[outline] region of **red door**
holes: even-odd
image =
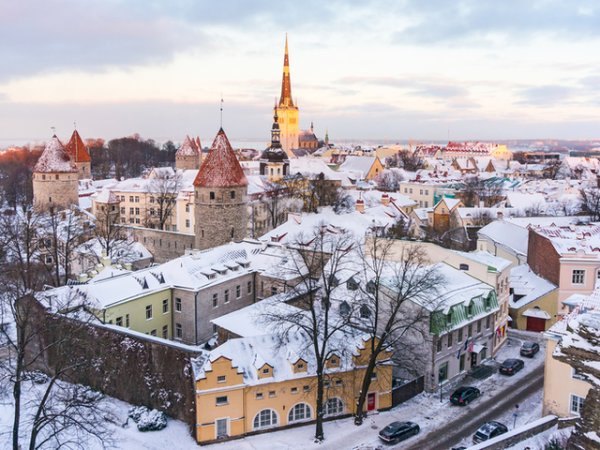
[[[541,332],[545,331],[545,324],[546,320],[541,318],[529,317],[527,317],[527,331],[534,331]]]
[[[369,393],[367,399],[367,411],[371,411],[375,410],[376,406],[376,393]]]

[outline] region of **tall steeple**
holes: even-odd
[[[279,102],[279,107],[293,107],[294,105],[291,92],[291,88],[290,71],[289,64],[288,43],[287,34],[286,32],[285,49],[283,71],[282,83],[281,90],[281,94]]]

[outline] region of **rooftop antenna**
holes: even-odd
[[[220,128],[222,128],[223,122],[223,105],[224,101],[223,96],[221,93],[220,108]]]

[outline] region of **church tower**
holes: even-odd
[[[295,106],[292,98],[290,74],[287,36],[286,34],[285,48],[281,94],[279,102],[275,109],[281,135],[281,143],[282,147],[289,157],[294,157],[291,150],[299,148],[299,111],[297,106]]]
[[[195,203],[195,248],[202,250],[225,244],[233,240],[238,241],[246,237],[248,224],[247,201],[247,191],[248,181],[225,133],[221,127],[215,138],[208,154],[204,159],[196,177],[194,181]]]
[[[289,160],[286,153],[281,146],[280,135],[277,112],[275,112],[274,121],[271,132],[271,143],[269,147],[263,151],[260,161],[260,175],[267,176],[269,181],[274,182],[278,181],[285,176],[289,174]]]

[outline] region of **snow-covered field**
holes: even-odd
[[[382,427],[395,420],[409,420],[417,422],[421,427],[421,435],[432,431],[444,424],[469,414],[471,406],[461,408],[450,406],[448,399],[449,393],[444,393],[441,403],[439,394],[429,394],[423,393],[389,411],[371,415],[361,427],[354,426],[350,418],[325,423],[325,442],[318,444],[313,442],[314,424],[225,442],[204,447],[215,450],[245,450],[264,449],[275,450],[298,449],[358,449],[365,450],[379,447],[378,432]],[[130,450],[198,449],[185,424],[176,420],[169,420],[167,428],[161,431],[140,433],[130,419],[127,427],[120,426],[127,422],[127,413],[130,405],[114,399],[109,399],[121,424],[109,425],[114,429],[113,436],[119,448]],[[506,377],[496,373],[486,380],[475,383],[481,390],[484,398],[510,385],[518,383],[525,378],[537,367],[543,364],[544,348],[532,360],[526,359],[525,369],[512,377]],[[541,391],[521,401],[517,421],[517,427],[541,417]],[[6,433],[10,428],[12,420],[12,399],[9,394],[0,399],[0,442],[0,448],[4,448],[9,437]],[[499,353],[496,360],[501,361],[510,357],[518,357],[520,342],[512,340]],[[512,412],[498,418],[512,429],[513,419]],[[90,441],[89,449],[94,450],[100,447]],[[28,384],[27,389],[40,389],[38,385]]]

